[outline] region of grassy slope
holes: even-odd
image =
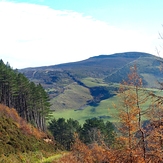
[[[102,118],[104,121],[109,120],[109,121],[114,123],[118,121],[118,119],[116,117],[117,110],[114,108],[113,104],[118,104],[118,97],[116,96],[109,98],[100,102],[98,106],[94,107],[95,106],[87,106],[81,110],[77,110],[71,109],[69,110],[57,111],[53,113],[53,117],[58,118],[62,117],[66,119],[72,118],[77,120],[82,124],[84,123],[86,119],[96,117]],[[160,90],[156,89],[146,89],[149,91],[153,91],[159,95],[163,95],[163,94]],[[144,104],[143,103],[142,108],[145,109],[149,107],[151,103],[151,101],[149,100]],[[143,117],[143,119],[146,119],[148,117]]]
[[[49,152],[51,148],[52,150],[51,146],[50,146],[42,140],[41,139],[37,139],[35,136],[29,135],[21,131],[21,129],[19,129],[13,120],[4,116],[0,116],[0,135],[1,133],[0,142],[0,154],[4,154],[7,155],[11,153],[23,152],[34,151],[41,149],[45,149],[46,151],[49,147]]]
[[[86,77],[88,78],[84,78],[80,81],[83,83],[87,86],[89,87],[100,86],[105,86],[109,85],[102,80],[104,79],[98,78]]]
[[[131,66],[136,65],[138,69],[138,73],[140,74],[142,79],[143,79],[144,86],[149,87],[155,87],[153,88],[159,87],[157,81],[163,81],[162,75],[162,71],[160,71],[161,65],[161,64],[163,61],[163,59],[155,57],[146,57],[144,58],[139,58],[133,62],[131,62],[128,64],[127,64],[121,68],[109,75],[105,78],[105,81],[108,82],[112,82],[121,83],[122,81],[127,79],[127,76],[130,71],[130,67],[133,67]]]
[[[108,86],[108,83],[118,83],[127,77],[130,68],[133,64],[137,64],[139,74],[140,74],[147,87],[156,87],[158,79],[162,80],[162,75],[159,69],[160,68],[160,64],[163,60],[162,59],[148,54],[140,53],[131,53],[124,53],[106,56],[106,55],[94,57],[80,62],[64,64],[48,67],[44,67],[39,70],[47,70],[45,75],[42,71],[39,75],[37,68],[37,73],[34,74],[31,79],[37,79],[42,80],[45,87],[50,95],[58,91],[59,95],[54,98],[54,95],[51,101],[52,105],[52,110],[56,110],[54,113],[54,117],[59,118],[59,117],[72,118],[76,119],[83,123],[85,119],[90,118],[95,116],[102,117],[110,117],[111,114],[115,112],[112,106],[112,102],[117,103],[117,98],[113,97],[106,100],[102,100],[96,107],[91,106],[87,106],[82,110],[76,110],[84,105],[93,98],[87,88],[80,85],[74,83],[74,78],[84,83],[87,87]],[[49,86],[46,82],[50,81],[54,83]],[[26,75],[30,78],[32,76],[28,74],[28,70]],[[113,117],[108,120],[114,121]],[[108,112],[108,107],[110,109]],[[61,90],[64,89],[64,91]]]
[[[144,58],[138,58],[133,62],[131,62],[122,67],[116,71],[115,70],[112,74],[111,72],[108,77],[104,79],[103,78],[91,77],[88,76],[80,79],[82,83],[86,86],[92,88],[90,87],[104,86],[108,86],[108,83],[117,83],[122,82],[122,80],[126,78],[129,72],[130,67],[135,64],[137,64],[138,68],[138,70],[141,76],[146,87],[152,87],[150,88],[159,87],[157,81],[157,80],[161,81],[162,79],[161,77],[162,75],[159,69],[160,67],[160,63],[163,59],[157,59],[154,57],[148,56]],[[87,89],[83,87],[78,85],[71,84],[67,86],[68,89],[70,88],[71,90],[66,90],[61,94],[55,98],[51,101],[53,105],[52,109],[58,110],[67,109],[77,109],[84,105],[92,98],[89,92],[90,91],[84,92],[80,90],[83,89]],[[96,72],[92,73],[93,74]]]
[[[92,96],[90,94],[89,89],[79,85],[77,83],[73,83],[65,87],[64,92],[58,96],[52,99],[51,101],[52,105],[53,103],[55,104],[51,106],[52,110],[59,110],[60,108],[65,109],[70,109],[79,108],[84,105],[86,104],[86,102],[92,99]]]
[[[40,82],[50,95],[52,105],[51,110],[77,109],[86,104],[90,100],[92,99],[94,95],[90,93],[88,89],[81,86],[83,83],[92,90],[92,87],[96,87],[94,90],[98,87],[107,86],[108,83],[119,83],[126,78],[130,68],[133,64],[137,64],[139,72],[143,80],[147,87],[155,87],[157,84],[156,80],[163,80],[162,75],[159,70],[160,64],[163,60],[157,57],[153,56],[149,54],[136,52],[131,52],[127,53],[123,53],[111,55],[102,55],[90,58],[86,60],[78,62],[64,64],[44,67],[27,69],[21,70],[29,79],[37,83]],[[76,81],[78,85],[74,84]],[[104,92],[100,92],[101,94]]]
[[[82,125],[86,119],[96,117],[103,118],[104,120],[108,120],[112,122],[116,121],[116,120],[113,116],[114,112],[115,114],[115,109],[113,107],[113,103],[116,103],[117,99],[116,96],[111,98],[110,98],[106,100],[101,101],[98,106],[95,107],[91,106],[87,106],[82,110],[76,110],[70,109],[72,110],[57,111],[53,113],[53,115],[55,118],[59,118],[62,117],[66,119],[72,118],[78,120]]]
[[[0,105],[0,162],[10,163],[11,162],[15,163],[24,162],[35,162],[39,161],[44,158],[55,154],[55,145],[52,143],[47,143],[43,140],[44,136],[47,136],[47,134],[41,132],[25,122],[24,120],[20,118],[14,109],[11,109],[3,105]]]
[[[54,112],[52,117],[58,118],[62,117],[66,119],[72,118],[78,120],[82,125],[86,119],[96,117],[103,118],[104,120],[115,121],[115,118],[113,118],[112,113],[113,115],[115,111],[114,109],[108,110],[108,108],[113,108],[113,103],[116,103],[116,96],[108,99],[104,100],[101,101],[98,106],[86,106],[82,109],[77,110],[76,108],[77,104],[79,106],[78,102],[80,101],[76,100],[72,100],[71,98],[75,99],[81,97],[87,97],[85,101],[92,99],[90,92],[87,91],[89,90],[81,86],[74,84],[68,86],[64,93],[57,97],[52,100],[56,100],[55,101],[55,107],[54,105],[55,112]],[[84,78],[82,81],[85,85],[90,87],[99,86],[108,86],[102,79],[96,78]],[[65,105],[65,109],[64,110],[58,109],[62,102],[69,103],[69,110]],[[114,84],[111,86],[116,87],[118,86],[118,84]],[[52,101],[53,104],[54,101]],[[62,108],[64,107],[62,106],[61,106]]]

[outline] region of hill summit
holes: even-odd
[[[40,67],[29,68],[18,70],[26,75],[25,76],[35,83],[41,83],[48,93],[51,99],[52,107],[50,108],[55,110],[62,109],[79,109],[86,105],[95,104],[99,103],[101,100],[106,99],[113,96],[115,91],[117,90],[117,87],[111,86],[111,84],[117,84],[121,83],[125,79],[126,79],[131,67],[136,64],[139,74],[143,80],[143,85],[146,87],[158,88],[158,81],[162,81],[162,71],[160,71],[160,67],[163,62],[162,58],[155,56],[151,54],[140,52],[127,52],[123,53],[118,53],[110,55],[101,55],[88,58],[88,59],[77,62],[73,62],[69,63],[55,65]]]

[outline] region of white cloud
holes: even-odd
[[[119,28],[111,26],[104,22],[96,20],[89,16],[86,17],[79,13],[71,11],[64,11],[54,10],[46,6],[37,5],[24,3],[0,2],[0,23],[1,21],[0,30],[0,56],[5,62],[8,61],[15,68],[20,68],[34,66],[43,66],[80,60],[88,58],[92,56],[103,54],[109,54],[118,52],[131,51],[140,51],[149,52],[153,53],[155,49],[153,43],[157,37],[157,32],[155,36],[148,35],[142,31],[123,30]]]

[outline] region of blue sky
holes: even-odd
[[[163,4],[162,0],[100,0],[14,0],[10,1],[4,0],[0,0],[0,42],[1,46],[0,51],[0,57],[6,62],[8,61],[13,68],[19,68],[54,65],[57,64],[82,60],[96,55],[105,54],[111,54],[119,52],[136,51],[151,53],[157,55],[156,47],[163,58],[161,46],[162,42],[159,38],[159,32],[163,34],[162,22],[163,24],[163,17],[162,19],[163,12],[162,8]]]

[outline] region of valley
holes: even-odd
[[[86,119],[96,117],[101,118],[104,120],[108,120],[112,122],[116,121],[112,114],[115,112],[113,108],[113,103],[116,103],[117,99],[116,95],[119,88],[119,84],[124,80],[126,80],[131,67],[135,65],[138,67],[138,72],[143,81],[143,85],[145,88],[156,89],[160,87],[159,82],[163,81],[162,75],[162,71],[160,71],[161,65],[163,63],[163,59],[146,53],[136,52],[127,52],[125,53],[120,53],[109,55],[103,55],[92,57],[86,60],[71,63],[67,63],[58,65],[41,67],[32,68],[28,68],[20,70],[27,77],[36,84],[41,83],[46,90],[50,97],[52,115],[56,118],[62,117],[67,119],[69,118],[73,118],[77,120],[82,124]]]
[[[107,159],[107,162],[116,162],[117,155],[116,151],[120,152],[120,161],[123,154],[130,146],[132,141],[136,153],[140,153],[138,159],[151,160],[157,160],[150,156],[143,158],[143,152],[139,150],[144,148],[146,140],[148,143],[148,148],[153,145],[153,140],[157,143],[161,142],[154,139],[155,135],[162,131],[161,127],[157,131],[157,125],[161,125],[163,96],[162,87],[162,74],[161,67],[163,59],[150,54],[135,52],[124,53],[109,55],[105,55],[89,58],[88,60],[60,65],[21,69],[23,70],[14,70],[7,64],[6,66],[1,59],[1,90],[0,121],[1,147],[0,154],[1,156],[0,161],[13,160],[17,162],[25,161],[32,162],[65,162],[75,160],[77,161],[79,154],[82,162],[88,159],[97,160],[101,161]],[[156,150],[151,148],[147,155]],[[138,144],[143,140],[143,146]],[[128,160],[128,154],[125,154],[126,160]],[[132,159],[137,159],[137,156],[133,156]]]

